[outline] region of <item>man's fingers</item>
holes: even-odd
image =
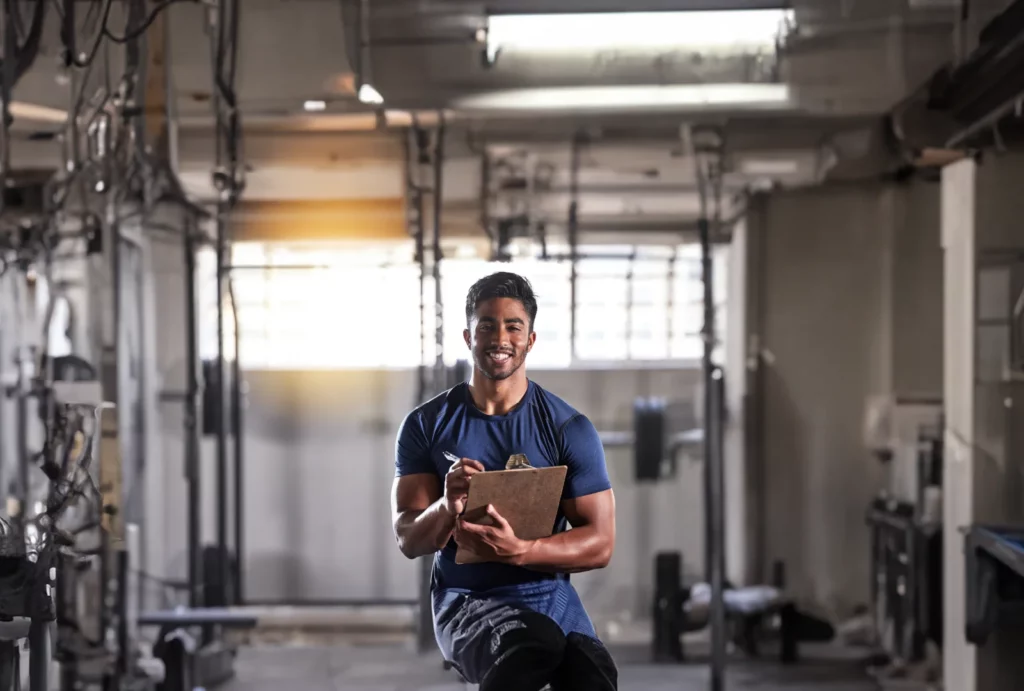
[[[488,534],[492,529],[487,526],[471,523],[463,519],[458,522],[457,529],[469,534],[483,537]]]
[[[485,469],[482,463],[472,459],[464,458],[460,460],[463,470],[468,474],[472,474],[478,472],[483,472]]]
[[[507,528],[509,524],[507,522],[495,508],[492,504],[487,504],[486,511],[487,515],[495,521],[499,529],[503,529]]]

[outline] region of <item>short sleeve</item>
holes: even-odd
[[[597,431],[588,418],[581,414],[577,414],[562,427],[561,440],[563,461],[568,467],[563,499],[572,499],[608,490],[612,487],[607,470],[603,446]]]
[[[433,465],[430,455],[429,445],[425,431],[422,416],[419,411],[414,411],[407,416],[400,427],[396,442],[395,476],[399,477],[407,475],[429,473],[436,473],[436,469]]]

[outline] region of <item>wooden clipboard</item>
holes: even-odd
[[[471,522],[484,523],[489,520],[485,513],[487,504],[493,505],[497,512],[508,521],[516,536],[525,540],[544,538],[552,534],[560,505],[568,467],[562,465],[542,468],[527,468],[484,472],[472,476],[463,517]],[[456,564],[470,564],[484,561],[473,552],[459,547],[455,558]]]

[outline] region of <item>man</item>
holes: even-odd
[[[454,387],[408,414],[398,435],[392,505],[395,532],[400,549],[409,559],[435,553],[431,582],[435,632],[441,650],[469,682],[480,684],[481,691],[537,691],[549,685],[555,691],[615,691],[618,675],[567,575],[607,566],[616,541],[614,499],[598,434],[588,418],[526,378],[525,361],[537,338],[533,329],[538,305],[529,282],[516,274],[502,272],[484,278],[470,288],[466,304],[467,326],[463,334],[475,364],[470,383]],[[555,532],[549,539],[519,540],[502,517],[490,506],[491,526],[470,523],[461,518],[473,474],[503,468],[511,454],[524,454],[532,467],[567,465],[567,476]],[[486,563],[457,565],[454,558],[458,545],[486,558]]]

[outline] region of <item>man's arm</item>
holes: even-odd
[[[515,564],[538,571],[566,573],[576,573],[607,567],[614,550],[616,526],[615,521],[615,503],[613,490],[609,490],[573,499],[562,500],[562,509],[573,529],[542,539],[528,541],[523,555],[513,560]]]
[[[431,554],[442,548],[448,541],[455,526],[455,516],[449,512],[441,492],[440,481],[435,474],[422,473],[396,477],[393,483],[392,496],[392,514],[394,530],[400,550],[410,559]]]

